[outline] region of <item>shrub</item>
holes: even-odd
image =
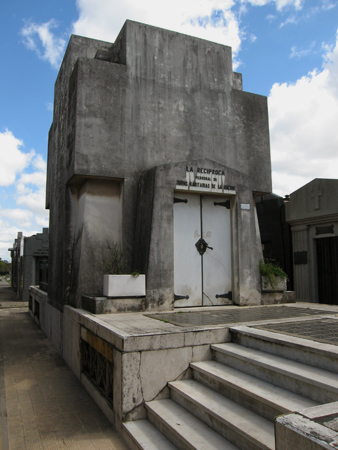
[[[279,277],[285,280],[289,280],[287,275],[282,268],[277,265],[274,260],[268,259],[264,259],[266,260],[260,260],[259,265],[260,272],[261,276],[263,276],[267,278],[272,288],[275,289],[277,284],[276,277]]]

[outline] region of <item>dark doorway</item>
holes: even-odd
[[[338,305],[338,237],[330,237],[327,238],[316,239],[317,261],[318,287],[318,299],[320,303],[333,304]]]

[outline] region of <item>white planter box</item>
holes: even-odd
[[[287,282],[285,278],[277,277],[275,279],[275,285],[273,286],[272,287],[268,278],[264,276],[261,277],[262,287],[262,292],[269,291],[267,292],[276,291],[280,292],[282,291],[286,291],[287,287]]]
[[[103,284],[103,295],[109,297],[126,297],[141,296],[145,296],[145,275],[140,275],[136,277],[132,275],[104,275]]]

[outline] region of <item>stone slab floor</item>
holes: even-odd
[[[0,450],[76,450],[128,450],[123,441],[80,383],[50,342],[29,315],[27,305],[20,303],[14,304],[14,298],[9,304],[5,301],[1,301],[1,285],[0,288],[0,357],[0,403],[1,409]]]

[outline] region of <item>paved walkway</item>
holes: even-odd
[[[27,303],[20,302],[6,282],[0,281],[0,450],[57,450],[61,449],[102,450],[128,450],[120,436],[113,430],[112,426],[78,380],[49,340],[29,315]],[[134,314],[102,315],[96,317],[100,322],[113,327],[116,333],[126,337],[140,336],[144,337],[149,334],[158,334],[185,333],[190,330],[215,329],[225,324],[248,322],[252,326],[256,326],[285,333],[337,344],[338,306],[311,304],[291,304],[266,307],[226,307],[217,309],[185,310],[167,313],[145,315],[141,313]]]
[[[71,450],[128,450],[121,438],[113,429],[109,422],[47,338],[31,318],[28,312],[27,304],[18,301],[11,290],[5,282],[0,282],[0,409],[1,414],[0,443],[0,450]]]

